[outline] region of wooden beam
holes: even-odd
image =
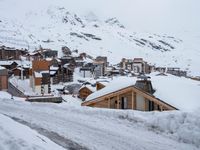
[[[119,95],[117,95],[117,109],[120,109],[120,102]]]
[[[135,110],[136,110],[136,94],[132,89],[131,95],[132,105],[132,109]]]
[[[137,107],[137,101],[136,98],[137,100],[137,95],[135,91],[134,94],[134,108],[136,111]]]
[[[111,101],[109,97],[108,100],[108,108],[111,108]]]
[[[145,101],[144,106],[144,110],[147,111],[148,111],[148,99],[144,99]]]
[[[132,89],[131,96],[131,101],[132,105],[131,109],[134,109],[134,102],[135,104],[134,99],[134,93]]]

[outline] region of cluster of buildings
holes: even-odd
[[[181,68],[176,68],[156,67],[149,64],[141,58],[127,59],[123,58],[119,64],[110,66],[106,56],[99,56],[95,58],[85,53],[78,53],[78,50],[71,51],[68,47],[62,47],[63,56],[59,58],[57,50],[45,49],[41,48],[32,52],[29,52],[25,49],[17,49],[4,46],[0,46],[0,90],[14,91],[9,89],[9,87],[20,88],[13,83],[15,82],[9,82],[9,79],[15,78],[23,80],[28,80],[33,93],[40,96],[51,95],[52,91],[52,85],[57,85],[61,83],[72,82],[75,68],[79,68],[78,72],[84,79],[92,78],[92,82],[86,81],[80,81],[80,87],[78,91],[78,97],[83,100],[82,106],[87,106],[104,108],[125,109],[133,109],[145,111],[160,110],[158,111],[169,110],[175,110],[178,109],[165,102],[153,96],[154,90],[150,80],[145,75],[155,71],[159,71],[161,76],[167,73],[179,76],[187,76],[187,72],[179,69]],[[133,83],[128,82],[111,84],[113,82],[113,78],[118,77],[129,76],[140,78]]]
[[[0,48],[0,58],[1,56],[0,63],[0,67],[1,65],[0,72],[0,85],[1,89],[0,90],[7,90],[9,87],[9,78],[13,78],[13,77],[24,80],[30,80],[30,87],[32,88],[36,95],[40,95],[51,94],[51,85],[53,84],[57,84],[61,82],[69,82],[73,81],[73,72],[76,65],[75,62],[75,58],[71,55],[65,55],[61,58],[58,58],[58,52],[55,50],[47,49],[43,49],[37,50],[33,52],[29,52],[26,50],[20,50],[13,48],[2,46]],[[76,59],[83,59],[80,57]]]
[[[125,70],[131,71],[132,73],[136,75],[139,74],[149,74],[149,73],[157,71],[161,73],[166,73],[181,77],[182,76],[187,77],[187,71],[184,71],[177,67],[157,67],[154,65],[147,64],[149,63],[145,61],[141,58],[127,59],[123,58],[121,62],[120,63],[121,68]]]

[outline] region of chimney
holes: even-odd
[[[150,80],[150,77],[144,76],[139,76],[137,81],[136,82],[135,86],[138,88],[139,88],[148,93],[153,94],[155,91],[152,86],[152,84]]]

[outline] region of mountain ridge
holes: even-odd
[[[72,49],[77,49],[81,52],[86,52],[93,56],[103,55],[108,57],[110,62],[113,64],[118,63],[123,57],[128,58],[141,57],[150,63],[158,66],[169,67],[179,67],[184,70],[186,70],[192,75],[199,75],[198,69],[200,52],[198,44],[199,38],[194,35],[199,33],[194,34],[190,32],[184,32],[180,34],[167,34],[151,32],[136,32],[130,29],[125,25],[115,16],[108,16],[104,18],[91,11],[82,14],[72,11],[63,5],[58,6],[56,3],[52,2],[51,5],[47,5],[45,8],[37,6],[23,11],[22,16],[18,15],[14,18],[9,15],[0,15],[0,45],[12,46],[22,48],[27,48],[31,51],[38,48],[40,46],[59,50],[59,56],[62,56],[61,49],[62,46],[67,46]],[[0,3],[4,3],[5,6],[15,1],[13,0],[9,0],[7,1],[0,1]],[[5,7],[4,10],[0,10],[1,14],[5,14]],[[18,6],[17,9],[22,6]],[[25,3],[27,2],[20,1]]]

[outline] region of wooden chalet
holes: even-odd
[[[27,56],[28,60],[32,61],[33,60],[39,60],[47,58],[57,58],[58,52],[57,50],[46,49],[40,48],[42,49],[36,50],[27,54]]]
[[[65,56],[61,58],[60,57],[61,63],[64,67],[65,64],[74,64],[75,67],[76,63],[74,57],[70,56]]]
[[[41,52],[43,56],[43,58],[57,58],[58,54],[58,51],[56,50],[47,49],[43,49]]]
[[[95,91],[93,89],[91,86],[82,86],[79,90],[78,97],[83,100],[84,100]]]
[[[35,92],[39,94],[49,94],[51,91],[50,78],[50,74],[49,70],[50,66],[50,62],[45,60],[34,60],[32,63],[32,77],[30,79],[31,83],[30,81],[32,87],[34,91]]]
[[[7,61],[8,60],[4,61],[0,61],[0,66],[7,68],[5,69],[11,70],[17,67],[18,66],[18,62],[16,61],[11,60]]]
[[[152,93],[154,92],[152,89],[151,84],[149,84],[149,82],[140,81],[135,84],[130,83],[130,81],[126,83],[122,81],[118,83],[123,85],[111,84],[110,84],[104,88],[96,92],[95,92],[86,98],[85,102],[82,103],[82,106],[86,106],[102,108],[121,109],[131,109],[143,111],[151,111],[158,110],[156,111],[173,110],[177,110],[177,108],[176,108],[154,96]]]
[[[17,67],[11,70],[14,75],[15,76],[20,78],[21,80],[21,78],[25,79],[29,79],[30,75],[31,75],[32,69],[27,67]]]
[[[39,52],[37,51],[33,51],[35,52],[31,52],[26,55],[27,59],[30,61],[36,60],[40,60],[43,59],[43,55]]]
[[[20,56],[22,56],[26,54],[27,54],[27,50],[25,49],[18,49],[10,47],[2,46],[0,46],[0,60],[20,60]]]
[[[9,89],[8,88],[8,73],[7,69],[1,66],[0,67],[0,91],[5,90]]]

